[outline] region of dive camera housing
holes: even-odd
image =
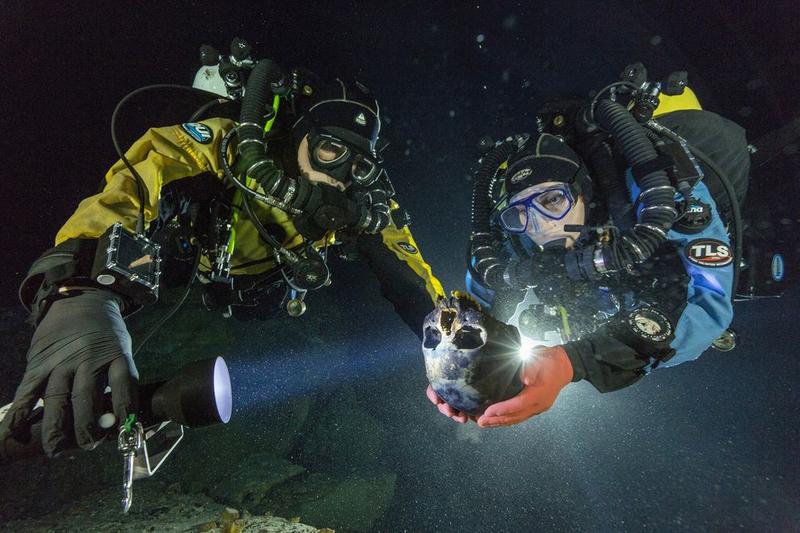
[[[160,246],[142,235],[129,232],[118,221],[98,239],[97,249],[90,278],[99,284],[131,298],[135,302],[142,305],[154,303],[158,297],[160,274]]]

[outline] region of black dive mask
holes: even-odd
[[[352,182],[363,187],[371,186],[380,176],[383,170],[377,159],[364,153],[346,140],[343,135],[338,136],[315,128],[309,134],[309,160],[313,169],[324,173],[345,184]]]

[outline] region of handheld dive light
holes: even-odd
[[[228,368],[222,356],[188,363],[175,376],[166,381],[139,385],[139,412],[135,418],[145,427],[145,439],[157,436],[151,445],[152,452],[145,447],[146,453],[141,456],[146,473],[137,477],[146,477],[154,472],[182,438],[184,426],[194,428],[229,422],[232,411],[232,392]],[[0,443],[0,463],[11,462],[27,457],[43,454],[41,435],[42,428],[43,404],[41,400],[29,417],[30,431],[24,440],[18,440],[18,436],[10,436]],[[111,395],[107,390],[105,397],[109,412],[100,417],[99,426],[110,429],[120,424],[111,412]],[[0,422],[4,418],[11,405],[0,408]],[[159,446],[153,446],[158,441]]]

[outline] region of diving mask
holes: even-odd
[[[565,184],[558,184],[529,194],[512,202],[500,213],[499,220],[504,230],[510,233],[541,232],[548,221],[559,221],[565,218],[575,204],[575,200],[569,186]]]
[[[343,140],[328,133],[313,131],[309,134],[309,157],[311,165],[314,169],[324,173],[345,184],[351,181],[361,186],[369,186],[377,180],[383,169],[375,159],[364,154],[354,148]]]

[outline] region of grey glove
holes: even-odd
[[[35,331],[27,356],[27,366],[21,383],[17,389],[13,404],[0,426],[0,440],[13,437],[25,436],[28,426],[27,422],[32,409],[39,398],[45,400],[42,427],[42,445],[45,452],[50,457],[76,444],[85,449],[93,449],[103,439],[104,431],[98,425],[98,419],[103,413],[103,395],[107,385],[111,386],[113,409],[120,423],[126,419],[129,413],[135,413],[138,374],[132,358],[132,342],[121,313],[123,299],[111,292],[94,288],[82,288],[69,291],[67,297],[54,301]]]

